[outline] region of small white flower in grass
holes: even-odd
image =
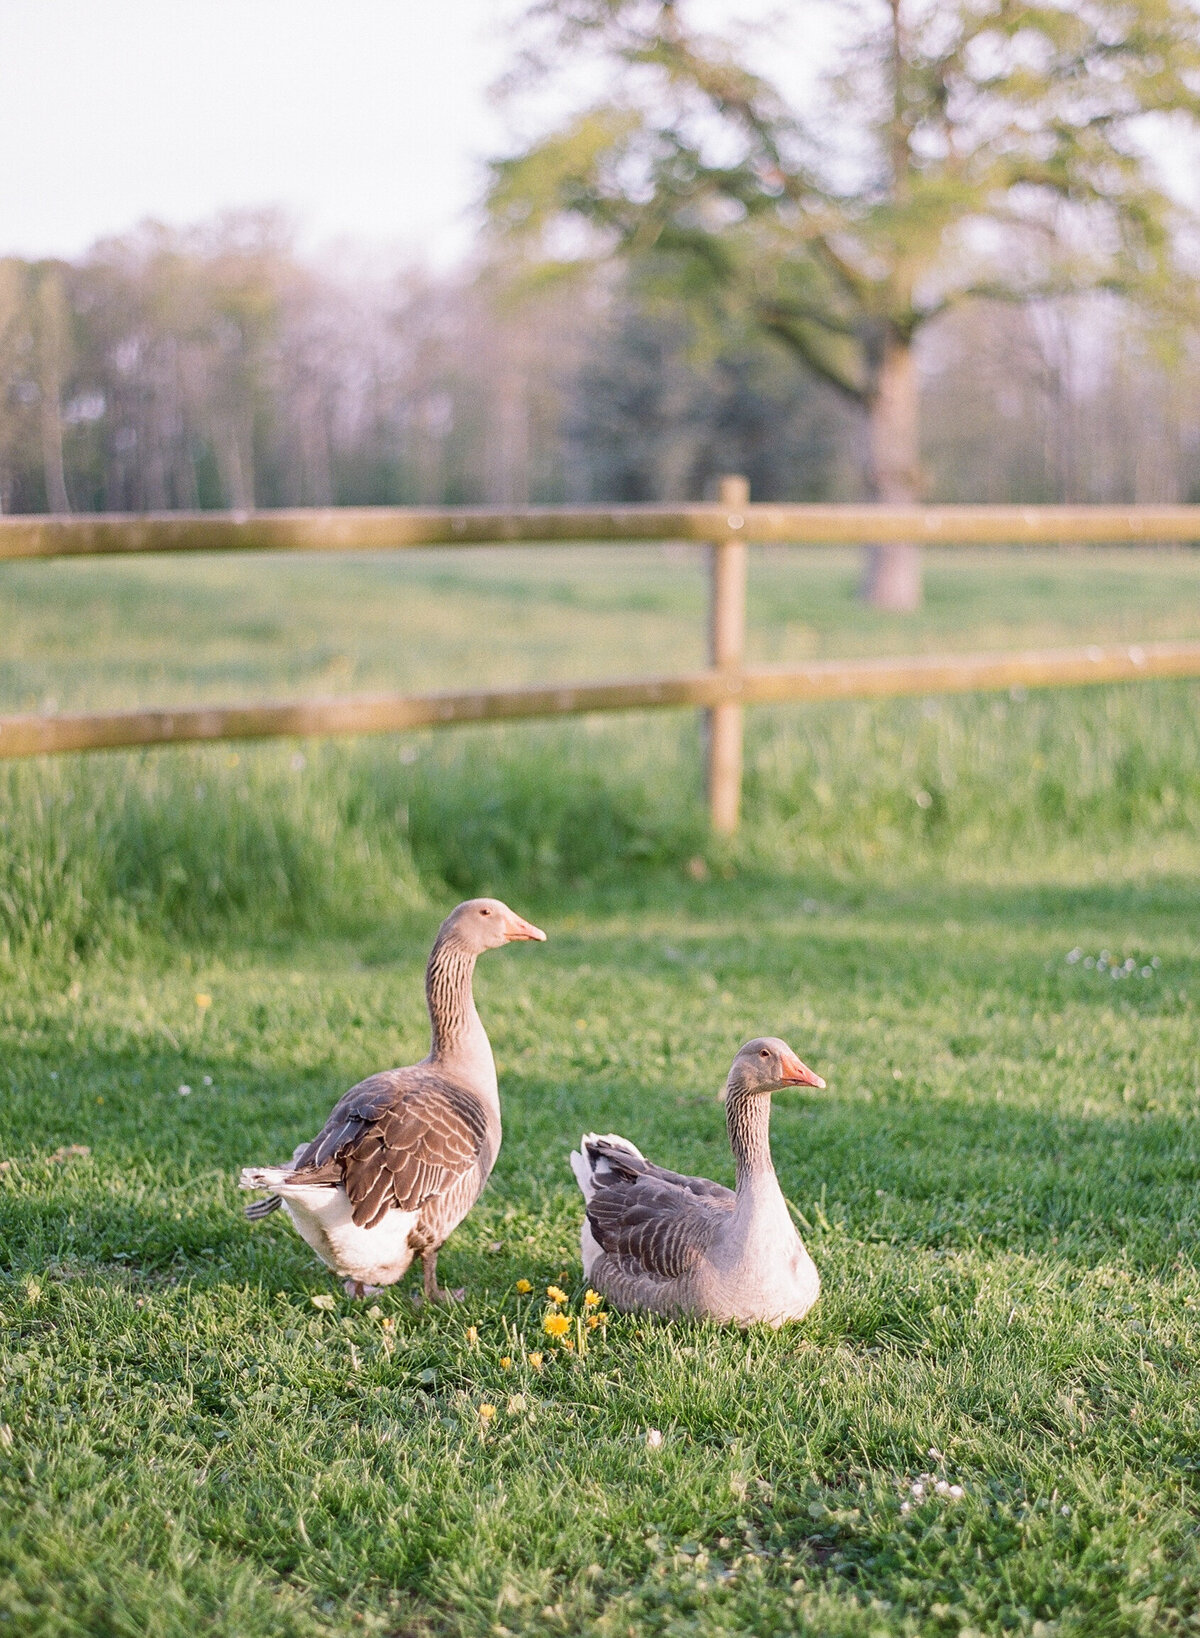
[[[192,1091],[191,1085],[184,1083],[178,1086],[177,1091],[177,1096],[184,1097],[190,1095]]]
[[[213,1076],[205,1074],[202,1078],[202,1084],[207,1087],[211,1087],[213,1084]]]
[[[664,1437],[661,1431],[655,1428],[649,1428],[646,1433],[645,1441],[647,1448],[654,1450],[661,1448],[664,1442]]]
[[[313,1295],[310,1300],[313,1307],[319,1310],[328,1311],[332,1311],[335,1307],[335,1298],[330,1294],[324,1293]]]
[[[958,1484],[953,1484],[948,1487],[948,1494],[951,1498],[956,1500],[964,1498],[965,1494],[964,1487]]]

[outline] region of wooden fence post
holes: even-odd
[[[713,668],[740,678],[745,658],[747,559],[745,541],[736,536],[710,546],[710,605],[709,660]],[[727,700],[707,711],[707,783],[710,818],[714,832],[732,836],[739,824],[743,757],[743,707],[739,701]],[[749,482],[744,476],[728,475],[719,479],[718,504],[730,511],[730,528],[741,527],[740,511],[749,502]]]

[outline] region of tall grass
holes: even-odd
[[[116,955],[132,938],[159,934],[178,940],[371,927],[435,898],[486,891],[554,898],[661,873],[747,870],[786,876],[984,875],[1046,866],[1085,871],[1095,860],[1164,863],[1168,851],[1200,842],[1200,685],[1159,684],[1064,693],[797,708],[750,715],[743,831],[734,844],[713,844],[704,822],[698,737],[690,716],[594,721],[578,726],[501,728],[341,745],[172,751],[9,765],[0,774],[0,956],[12,961],[21,951],[71,961],[101,948]]]

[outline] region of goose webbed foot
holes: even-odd
[[[348,1296],[358,1299],[362,1299],[377,1296],[384,1290],[383,1286],[370,1284],[348,1278],[343,1281],[343,1288]]]

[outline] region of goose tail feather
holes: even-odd
[[[586,1202],[590,1201],[597,1185],[602,1185],[612,1177],[614,1169],[608,1150],[626,1154],[633,1160],[644,1165],[644,1157],[634,1144],[617,1134],[586,1133],[581,1139],[579,1150],[573,1151],[570,1157],[571,1167]]]
[[[286,1183],[292,1172],[292,1166],[288,1166],[244,1167],[240,1173],[238,1187],[243,1190],[257,1190],[271,1193]]]
[[[261,1220],[268,1216],[282,1205],[282,1197],[276,1194],[271,1194],[265,1198],[251,1202],[244,1207],[244,1214],[247,1219],[252,1222]]]

